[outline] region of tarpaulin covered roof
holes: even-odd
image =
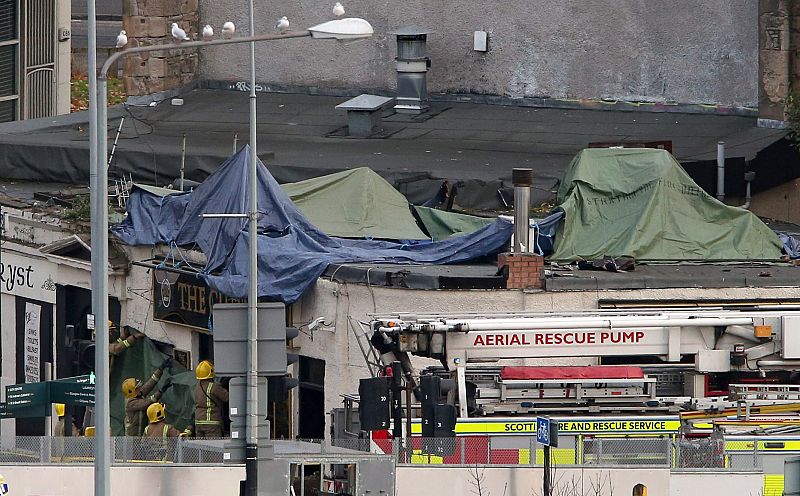
[[[556,237],[552,260],[596,259],[605,256],[629,256],[639,260],[775,260],[781,257],[781,244],[777,235],[750,211],[725,205],[699,188],[670,154],[664,150],[646,149],[584,149],[575,157],[566,172],[558,193],[558,200],[567,217]]]
[[[440,240],[469,233],[481,228],[493,222],[493,219],[486,218],[453,212],[445,211],[433,208],[421,206],[413,206],[415,213],[426,230],[433,240]]]
[[[413,240],[428,239],[427,235],[421,231],[409,209],[408,200],[388,182],[369,168],[361,167],[306,180],[282,185],[284,190],[310,222],[327,234],[333,236],[353,238],[377,238],[401,240]]]
[[[258,165],[258,238],[259,277],[258,292],[260,297],[292,304],[322,274],[329,264],[352,262],[448,264],[469,261],[499,252],[507,246],[514,226],[501,218],[473,233],[443,241],[411,245],[395,242],[336,238],[328,236],[310,222],[294,204],[259,160]],[[172,246],[196,246],[205,254],[208,261],[201,275],[211,287],[231,297],[243,298],[247,295],[248,253],[249,236],[246,230],[246,218],[224,218],[202,219],[200,213],[240,213],[248,211],[249,197],[247,185],[249,147],[246,146],[227,161],[192,192],[161,196],[134,187],[128,202],[128,217],[123,222],[112,227],[112,233],[123,242],[133,245],[168,244]]]

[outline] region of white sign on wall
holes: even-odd
[[[56,303],[56,287],[54,276],[57,272],[57,264],[44,260],[27,257],[5,251],[0,256],[0,293],[8,294],[50,303]]]
[[[41,306],[27,301],[25,309],[24,344],[24,367],[25,383],[31,383],[40,382],[40,326]]]

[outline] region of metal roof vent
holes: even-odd
[[[426,56],[426,46],[427,36],[431,31],[415,26],[407,26],[390,33],[397,36],[397,55],[396,59],[397,81],[397,96],[394,108],[397,112],[418,114],[424,112],[429,108],[427,90],[427,71],[430,66],[430,58]]]

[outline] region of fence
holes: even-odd
[[[551,462],[556,465],[592,467],[647,466],[677,469],[695,469],[755,471],[762,470],[764,453],[755,450],[731,452],[726,451],[724,441],[720,439],[681,439],[669,437],[622,438],[583,437],[561,437],[559,446],[550,448]],[[377,448],[387,453],[393,453],[397,464],[404,465],[429,464],[452,465],[520,465],[543,466],[545,458],[544,446],[537,444],[535,437],[511,436],[466,436],[453,438],[419,438],[373,441]]]
[[[329,458],[360,458],[378,455],[391,455],[398,465],[517,465],[540,466],[544,464],[544,447],[536,442],[535,437],[519,436],[467,436],[455,438],[359,439],[272,441],[276,458],[301,458],[305,456]],[[561,437],[559,446],[551,448],[551,460],[554,465],[594,467],[639,466],[667,467],[673,469],[751,470],[762,470],[765,453],[757,449],[757,444],[750,443],[751,448],[744,449],[719,439],[680,439],[671,437],[615,438],[593,437]],[[135,463],[223,464],[225,446],[231,439],[205,439],[114,437],[111,441],[113,463],[118,464]],[[68,437],[15,436],[0,438],[0,464],[91,464],[94,460],[94,438]]]

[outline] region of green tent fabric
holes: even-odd
[[[146,381],[167,356],[158,351],[150,339],[145,337],[139,340],[130,348],[120,355],[113,358],[113,364],[110,374],[110,395],[111,431],[113,436],[124,436],[124,398],[121,388],[122,381],[130,376]],[[165,404],[168,421],[181,431],[192,423],[194,412],[194,399],[193,394],[196,380],[193,372],[187,370],[177,362],[172,360],[172,368],[164,371],[157,388],[161,387],[167,377],[172,377],[173,385],[164,395],[160,401]]]
[[[494,219],[486,218],[440,210],[428,207],[414,206],[414,209],[420,221],[433,240],[437,241],[470,233],[479,229],[491,223]]]
[[[320,177],[282,185],[284,190],[307,218],[316,226],[329,235],[350,238],[375,238],[405,240],[429,239],[418,227],[410,211],[407,199],[390,184],[369,168],[357,168]]]
[[[777,235],[750,211],[725,205],[702,190],[667,151],[653,149],[584,149],[574,158],[567,170],[558,192],[558,200],[567,215],[556,236],[554,252],[549,259],[559,261],[600,258],[604,256],[630,256],[640,261],[675,260],[778,260],[781,253],[781,244]]]

